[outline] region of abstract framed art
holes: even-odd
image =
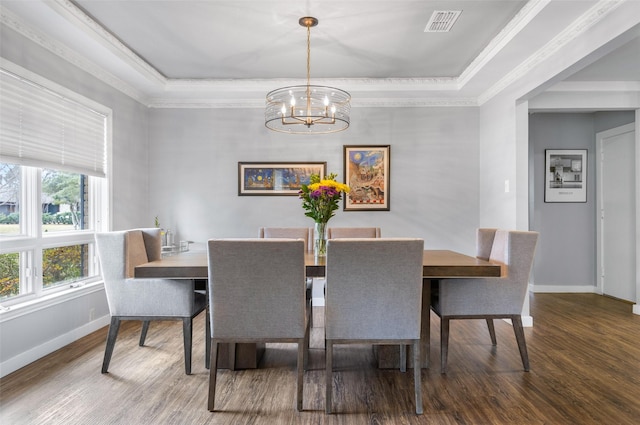
[[[297,196],[302,184],[309,184],[311,174],[319,174],[322,179],[326,175],[327,162],[238,162],[238,196]]]
[[[344,200],[344,211],[390,211],[390,145],[344,145],[344,175],[345,183],[350,187],[350,191]]]

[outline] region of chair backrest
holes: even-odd
[[[499,229],[494,232],[493,241],[488,260],[506,264],[506,276],[491,278],[466,278],[444,279],[440,281],[438,299],[436,303],[431,302],[435,311],[442,315],[449,316],[498,315],[515,315],[520,314],[528,288],[529,276],[533,261],[538,236],[538,232],[512,231]]]
[[[136,229],[120,231],[116,231],[96,234],[96,242],[102,273],[105,280],[121,280],[127,278],[133,277],[134,268],[139,265],[147,262],[157,260],[161,258],[161,230],[156,228],[145,228],[141,229]]]
[[[489,260],[501,262],[507,265],[507,276],[504,278],[505,284],[512,284],[520,287],[520,297],[524,303],[524,297],[528,289],[529,277],[533,262],[538,236],[538,232],[528,231],[514,231],[497,229],[495,233],[494,239]]]
[[[305,331],[305,267],[304,256],[305,250],[304,241],[297,239],[261,239],[213,239],[208,241],[209,293],[212,338],[303,338]]]
[[[476,257],[480,259],[487,260],[490,258],[492,248],[494,240],[495,234],[497,230],[496,228],[479,228],[476,232]]]
[[[156,228],[142,228],[129,230],[100,233],[95,234],[98,256],[108,302],[111,314],[117,315],[131,312],[138,308],[141,300],[135,301],[141,296],[136,291],[143,291],[143,286],[141,282],[137,282],[135,286],[127,284],[127,280],[133,280],[134,268],[138,265],[161,258],[161,230]]]
[[[379,227],[360,227],[338,228],[334,227],[332,228],[328,228],[327,233],[328,239],[353,238],[381,238],[381,232]]]
[[[309,252],[313,251],[313,245],[314,231],[313,227],[288,227],[284,228],[280,227],[261,227],[259,230],[259,238],[274,238],[297,239],[303,239],[305,243],[305,250]]]
[[[423,239],[403,238],[360,238],[356,239],[329,239],[328,244],[326,274],[325,330],[327,339],[420,339],[420,323],[422,299],[422,263],[424,244]]]

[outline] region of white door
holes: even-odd
[[[636,300],[635,227],[635,139],[634,124],[631,124],[597,134],[597,152],[598,206],[600,213],[598,235],[598,274],[599,280],[598,285],[606,295],[633,302]]]

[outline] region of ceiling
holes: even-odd
[[[311,29],[311,83],[337,86],[352,93],[354,105],[415,105],[439,103],[473,105],[495,92],[509,75],[540,60],[557,45],[564,31],[612,10],[611,2],[592,0],[549,1],[503,0],[436,0],[199,0],[74,0],[0,0],[3,22],[129,95],[150,106],[192,105],[262,106],[267,91],[286,85],[304,83],[306,76],[306,29],[297,23],[300,16],[318,17],[319,25]],[[640,36],[570,77],[582,81],[640,81]],[[450,32],[424,32],[433,11],[462,11]]]

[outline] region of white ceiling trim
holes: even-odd
[[[558,83],[544,91],[548,92],[635,92],[640,92],[640,81],[564,81]]]
[[[395,108],[408,107],[412,108],[427,107],[478,107],[477,99],[473,98],[395,98],[391,99],[387,98],[359,98],[352,101],[352,107],[388,107]],[[171,99],[158,98],[149,100],[148,107],[160,109],[245,109],[264,108],[265,104],[263,100],[249,99],[240,99],[233,101],[226,99],[215,100],[211,99]]]
[[[383,90],[396,91],[430,91],[459,90],[459,84],[456,78],[388,78],[384,79],[370,78],[318,78],[314,80],[312,85],[322,85],[332,87],[340,86],[342,89],[358,91],[379,91]],[[164,92],[178,92],[194,90],[202,91],[202,90],[238,92],[259,90],[267,92],[277,88],[298,85],[305,85],[307,80],[297,79],[229,79],[222,80],[206,79],[168,79],[164,88]]]
[[[531,0],[525,4],[521,10],[514,17],[486,47],[459,76],[458,81],[460,88],[464,87],[476,74],[486,66],[488,62],[496,56],[518,33],[524,29],[530,21],[552,1],[546,0],[535,1]]]
[[[148,80],[156,84],[162,85],[166,84],[167,78],[156,69],[138,55],[122,42],[69,0],[54,0],[56,1],[46,3],[54,10],[88,35],[96,40],[126,62]]]
[[[66,19],[103,45],[132,67],[159,92],[169,96],[147,95],[70,48],[29,26],[11,12],[0,7],[0,18],[2,23],[65,60],[94,76],[122,93],[147,106],[156,108],[175,107],[226,108],[263,107],[265,93],[280,86],[304,84],[302,80],[267,79],[257,80],[168,79],[91,18],[69,0],[55,0],[48,5]],[[317,84],[340,87],[353,92],[372,93],[372,98],[353,99],[352,104],[356,107],[423,107],[446,106],[474,106],[481,105],[499,93],[581,34],[626,0],[601,0],[569,27],[478,97],[473,99],[449,97],[426,98],[429,92],[451,92],[453,97],[475,75],[552,0],[531,0],[465,70],[459,78],[353,79],[318,79]],[[245,93],[245,99],[214,99],[222,93]],[[405,98],[401,92],[412,92],[424,97]]]
[[[114,75],[108,72],[102,67],[97,65],[78,53],[40,31],[32,27],[25,23],[13,13],[0,5],[0,22],[35,43],[77,67],[83,70],[124,94],[137,101],[144,104],[146,103],[146,97],[138,90]]]
[[[3,24],[56,55],[90,74],[129,97],[149,107],[156,108],[247,108],[264,107],[264,97],[267,92],[283,85],[297,85],[305,82],[298,80],[270,79],[254,80],[216,80],[168,79],[158,73],[149,71],[163,93],[180,93],[195,91],[201,95],[209,90],[213,93],[229,92],[262,92],[259,98],[233,100],[156,98],[147,96],[140,91],[72,49],[29,25],[13,13],[0,5],[0,20]],[[391,92],[459,90],[458,78],[444,78],[366,79],[318,79],[315,83],[330,86],[346,86],[350,90],[365,92],[393,91]],[[377,106],[382,107],[477,106],[477,99],[452,99],[448,98],[420,99],[377,98],[352,102],[354,107]],[[108,32],[99,30],[100,26],[71,3],[67,1],[57,0],[56,5],[64,6],[63,11],[76,10],[71,16],[81,21],[84,28],[90,27],[96,29],[95,33],[116,40]],[[129,62],[137,62],[137,69],[146,68],[138,56],[121,43],[113,41],[112,46],[124,48],[131,53],[120,57]]]
[[[627,0],[601,0],[586,12],[578,19],[533,54],[478,97],[479,105],[483,104],[505,89],[514,82],[524,76],[535,67],[556,53],[563,47],[597,23],[604,17],[625,2]]]

